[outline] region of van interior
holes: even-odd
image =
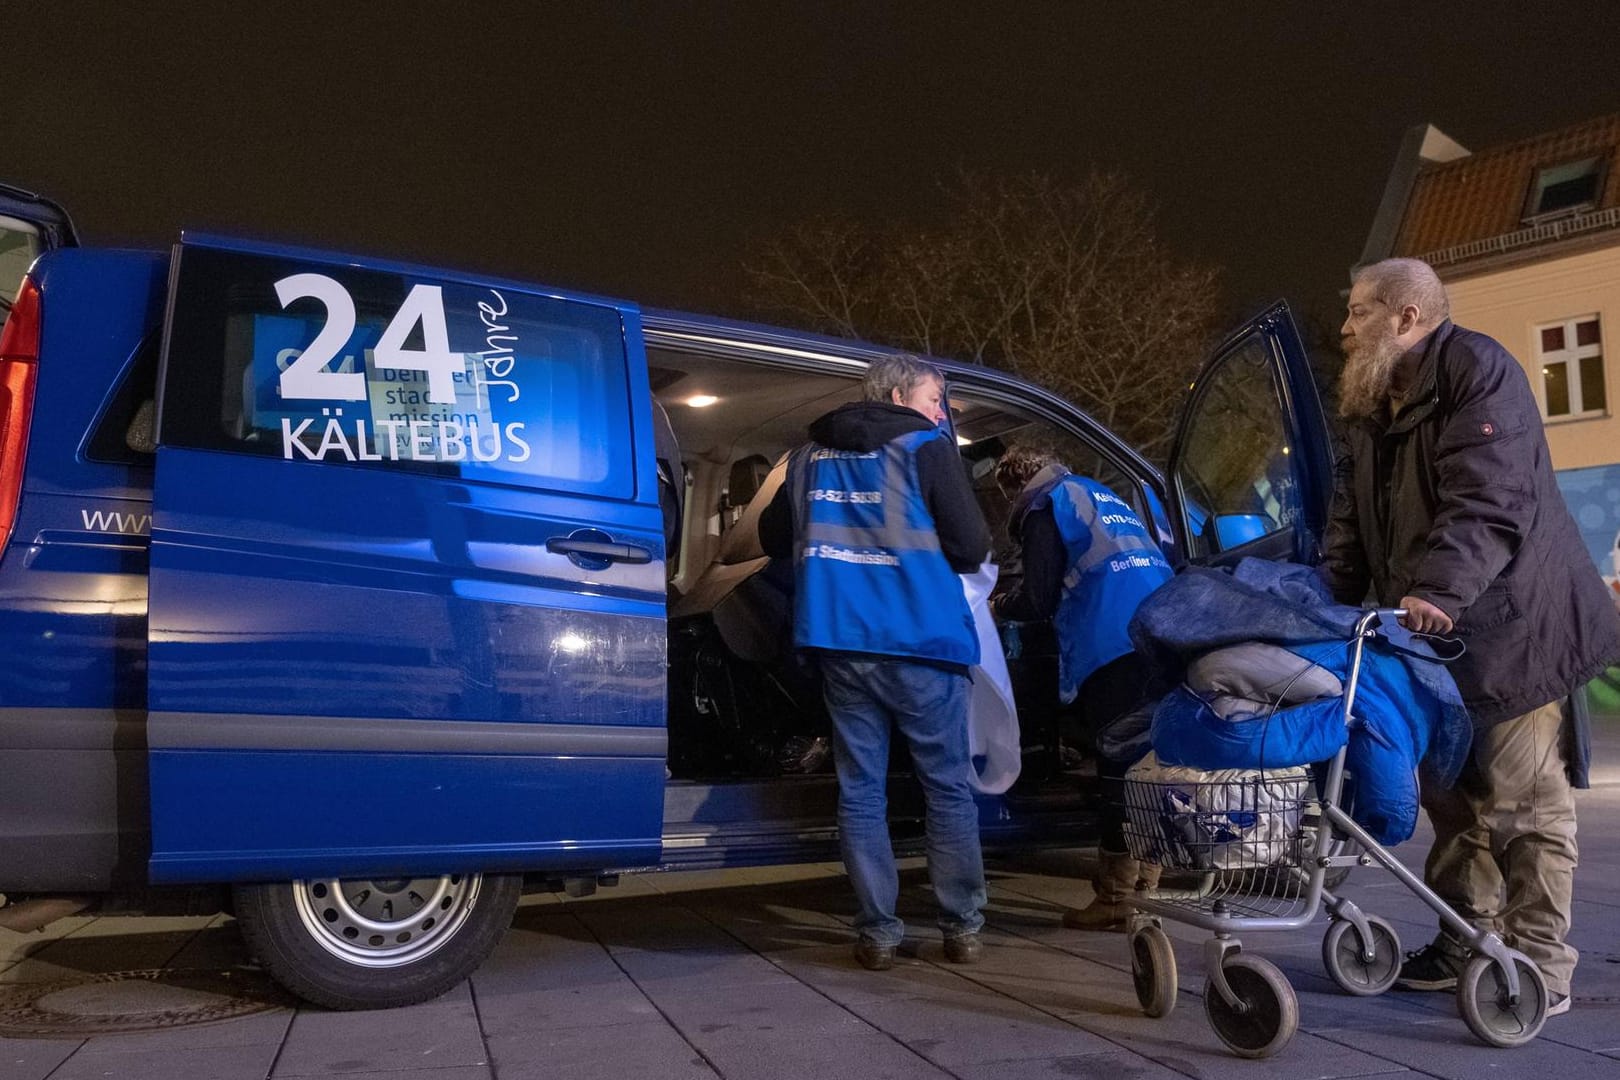
[[[669,766],[673,783],[704,783],[810,774],[831,778],[830,729],[813,667],[791,649],[792,566],[766,558],[759,544],[757,519],[780,485],[788,452],[805,441],[808,424],[834,407],[860,398],[859,375],[788,369],[654,347],[648,350],[652,387],[679,445],[679,533],[669,561]],[[1055,452],[1076,471],[1087,472],[1124,493],[1134,491],[1097,452],[1049,421],[959,386],[949,391],[953,427],[982,508],[992,529],[1001,588],[1019,575],[1016,551],[1007,536],[1008,505],[993,481],[994,465],[1008,447],[1033,444]],[[1057,705],[1056,641],[1049,625],[1018,625],[1009,668],[1020,716],[1023,769],[1014,791],[1028,795],[1044,786],[1079,793],[1075,777],[1088,769]],[[899,748],[893,770],[907,771]]]

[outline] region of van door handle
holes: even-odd
[[[545,546],[548,552],[587,559],[640,565],[650,563],[653,557],[652,550],[638,545],[590,539],[581,539],[569,536],[558,536],[547,539]]]

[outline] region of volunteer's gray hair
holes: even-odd
[[[1449,299],[1443,284],[1431,266],[1422,260],[1409,258],[1391,258],[1362,267],[1354,274],[1354,284],[1367,284],[1375,298],[1397,312],[1409,303],[1419,309],[1419,325],[1427,327],[1437,325],[1450,316]]]
[[[892,391],[899,390],[902,398],[909,398],[914,389],[925,380],[934,380],[943,385],[944,375],[940,369],[919,357],[907,353],[880,358],[869,365],[863,381],[863,396],[865,400],[892,403]]]

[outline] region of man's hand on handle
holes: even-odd
[[[1416,633],[1440,635],[1449,633],[1453,627],[1453,621],[1446,613],[1436,606],[1422,599],[1408,595],[1401,598],[1398,607],[1405,609],[1407,613],[1400,621],[1403,626]]]

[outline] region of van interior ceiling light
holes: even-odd
[[[717,396],[706,394],[695,394],[686,399],[686,403],[689,407],[696,408],[705,408],[717,403],[719,399]]]

